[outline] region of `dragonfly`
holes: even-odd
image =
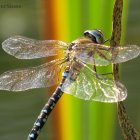
[[[56,90],[50,98],[48,102],[44,107],[35,123],[33,128],[28,138],[30,140],[35,140],[37,137],[49,114],[63,93],[67,93],[84,100],[92,100],[102,102],[106,102],[110,103],[122,101],[126,99],[127,95],[127,90],[125,86],[119,81],[114,81],[113,76],[109,78],[108,74],[99,74],[97,71],[97,67],[107,66],[111,64],[115,64],[122,63],[135,58],[139,56],[140,52],[140,48],[136,45],[121,46],[113,47],[105,45],[105,41],[106,42],[102,33],[100,30],[86,30],[83,36],[69,43],[63,41],[57,40],[37,40],[21,36],[14,36],[7,39],[2,43],[2,47],[4,51],[13,56],[19,59],[35,59],[53,56],[57,56],[61,54],[62,58],[56,59],[38,66],[16,70],[7,71],[0,75],[0,90],[19,91],[30,90],[28,89],[49,87],[55,85],[60,84]],[[63,72],[62,76],[62,81],[59,75]]]
[[[56,79],[61,72],[69,65],[69,75],[64,82],[62,87],[62,91],[66,93],[71,94],[81,99],[88,100],[92,100],[104,102],[116,102],[121,101],[125,99],[127,93],[125,88],[121,82],[117,81],[113,81],[113,79],[109,79],[105,76],[96,74],[96,70],[93,69],[89,66],[106,66],[113,63],[113,64],[120,63],[127,61],[136,57],[140,54],[140,49],[138,46],[134,45],[122,47],[108,47],[103,45],[104,39],[102,33],[98,30],[88,30],[84,32],[84,37],[79,38],[75,40],[71,43],[67,43],[62,41],[56,40],[47,40],[43,41],[27,38],[28,37],[18,36],[10,37],[2,43],[2,49],[9,54],[14,56],[19,59],[32,59],[46,57],[55,56],[59,54],[63,54],[64,58],[57,59],[41,65],[36,67],[26,68],[18,70],[9,71],[4,73],[0,76],[0,90],[18,91],[29,90],[27,89],[38,88],[49,87],[60,83],[60,78]]]

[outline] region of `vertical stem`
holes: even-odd
[[[115,47],[119,45],[120,44],[121,34],[121,28],[122,24],[121,20],[122,16],[123,4],[123,0],[116,0],[115,3],[113,11],[113,24],[112,35],[110,45]],[[118,64],[114,64],[113,66],[114,80],[118,80],[119,78],[119,66]]]
[[[126,110],[123,104],[123,102],[118,102],[118,117],[120,126],[125,140],[140,140],[139,134],[138,133],[135,128],[134,128],[132,123],[130,121],[128,116],[126,112]],[[121,34],[122,18],[121,20],[122,16],[123,4],[123,0],[116,0],[115,3],[113,13],[113,27],[111,40],[110,45],[115,47],[119,45],[120,44]],[[119,66],[118,64],[114,64],[113,66],[114,80],[119,80]]]
[[[123,104],[123,102],[119,102],[118,105],[118,115],[119,123],[121,127],[122,132],[125,140],[140,140],[140,137],[137,131],[134,127],[132,123],[130,122],[129,117],[127,114],[126,110]]]

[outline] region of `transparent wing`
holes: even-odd
[[[82,61],[86,63],[94,64],[98,66],[104,66],[108,65],[112,63],[120,63],[125,62],[132,59],[136,58],[140,53],[140,47],[136,46],[137,45],[133,45],[126,47],[115,47],[117,48],[112,47],[108,47],[104,45],[90,43],[85,45],[81,44],[77,45],[73,50],[79,53],[76,53],[76,57]]]
[[[103,102],[110,102],[108,103],[122,101],[127,98],[127,90],[123,84],[118,81],[116,82],[112,80],[114,79],[110,79],[104,76],[100,75],[100,77],[98,78],[96,78],[95,73],[90,69],[86,67],[83,67],[80,72],[80,73],[75,81],[72,80],[70,74],[69,76],[64,83],[62,87],[62,89],[65,93],[73,95],[81,99],[87,100],[91,100]]]
[[[60,81],[60,79],[58,78],[56,79],[61,72],[61,71],[64,66],[65,65],[59,65],[62,61],[55,60],[48,63],[46,63],[36,67],[32,67],[27,69],[22,69],[18,70],[8,71],[0,75],[0,90],[18,91],[22,91],[34,88],[39,88],[48,87],[59,83]]]
[[[7,39],[2,43],[2,47],[6,53],[7,52],[9,54],[14,56],[19,59],[32,59],[36,58],[47,57],[56,55],[64,53],[66,48],[67,48],[68,44],[62,41],[54,40],[39,40],[31,39],[26,37],[20,36],[15,36]]]
[[[123,46],[125,47],[119,47],[115,48],[114,52],[114,56],[112,57],[112,61],[115,65],[115,63],[120,63],[125,62],[129,60],[133,59],[139,56],[140,54],[140,47],[139,47],[135,45],[131,45],[128,47]]]

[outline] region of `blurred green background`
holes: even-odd
[[[0,140],[25,140],[30,130],[40,111],[44,105],[47,100],[45,93],[46,93],[46,89],[35,89],[27,91],[18,93],[13,93],[5,91],[0,91]],[[75,123],[70,122],[73,126],[73,133],[69,132],[69,135],[74,135],[71,140],[78,139],[77,135],[81,135],[80,140],[89,140],[93,139],[100,140],[119,140],[123,139],[118,124],[116,114],[116,109],[115,104],[109,105],[102,103],[89,103],[70,97],[70,101],[74,102],[77,108],[82,110],[81,111],[84,115],[78,117],[78,113],[74,109],[76,116],[72,115],[72,119],[67,121],[74,121]],[[11,36],[16,35],[21,35],[26,36],[32,38],[40,39],[44,38],[43,34],[44,34],[42,25],[43,25],[44,10],[41,1],[37,0],[26,0],[22,1],[14,0],[0,0],[0,42]],[[81,35],[82,31],[83,31],[89,28],[100,28],[104,31],[106,39],[110,36],[111,32],[111,19],[113,4],[113,0],[109,0],[103,3],[103,0],[95,1],[73,0],[67,0],[69,11],[70,16],[62,20],[66,20],[69,24],[68,28],[70,34],[68,38],[67,42],[71,41]],[[139,94],[140,88],[140,57],[132,61],[124,63],[121,67],[121,78],[123,82],[126,86],[128,90],[128,99],[124,102],[128,113],[134,125],[140,133],[140,102],[139,104],[140,98]],[[140,45],[140,0],[130,0],[128,7],[125,5],[127,11],[125,11],[124,24],[123,32],[124,32],[123,40],[123,44],[135,44]],[[7,70],[21,68],[30,66],[34,66],[40,64],[43,60],[18,60],[15,58],[6,54],[0,47],[0,74]],[[47,128],[43,129],[39,137],[40,140],[50,140],[54,139],[54,127],[53,118],[51,114],[47,122]],[[92,113],[93,113],[90,106],[95,104],[96,108],[92,108],[98,114],[91,114],[94,116],[87,116]],[[100,4],[104,10],[104,14],[101,13],[98,7]],[[93,132],[97,132],[96,136],[91,137]],[[65,127],[62,129],[67,129],[67,125],[60,127]],[[93,17],[97,17],[93,21],[91,20]],[[77,125],[80,124],[79,129],[79,134]],[[80,121],[76,124],[79,117],[80,117]],[[81,27],[77,21],[80,20]],[[103,110],[106,108],[110,110],[110,111]],[[91,125],[96,125],[97,129]],[[89,107],[87,110],[87,103]],[[102,129],[102,124],[102,122],[104,126]],[[74,8],[70,7],[74,5]],[[105,22],[99,22],[103,20]],[[64,39],[60,37],[60,40]],[[82,105],[83,109],[80,109]],[[75,121],[74,117],[77,118]],[[94,122],[91,121],[93,118]],[[82,15],[81,20],[80,15]],[[78,16],[79,18],[75,20]]]

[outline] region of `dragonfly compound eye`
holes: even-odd
[[[98,44],[100,44],[104,43],[104,38],[102,32],[99,30],[87,30],[84,32],[84,36],[89,38],[94,42]]]

